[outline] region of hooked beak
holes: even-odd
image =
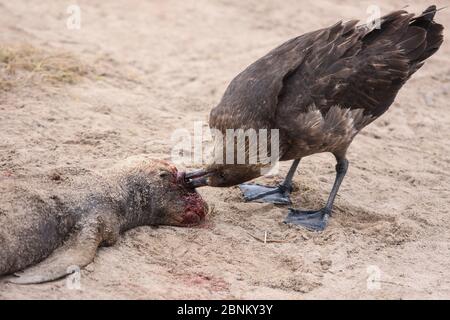
[[[192,188],[196,188],[209,185],[208,184],[208,179],[207,179],[212,173],[207,171],[207,170],[202,169],[200,170],[194,171],[189,173],[185,173],[183,179],[183,183],[188,187]]]

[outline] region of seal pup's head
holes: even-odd
[[[196,191],[191,187],[180,181],[180,175],[176,167],[172,164],[168,162],[160,160],[147,160],[134,168],[132,176],[145,180],[138,183],[138,192],[140,199],[140,206],[143,213],[147,213],[150,220],[146,222],[152,225],[167,225],[188,227],[199,224],[203,221],[208,211],[208,207],[206,203]]]

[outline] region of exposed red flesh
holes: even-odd
[[[182,223],[185,225],[192,225],[200,223],[205,218],[206,214],[206,205],[200,195],[196,193],[191,193],[183,197],[185,203],[185,210],[182,216]]]

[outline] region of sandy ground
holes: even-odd
[[[81,289],[70,288],[65,280],[42,285],[20,286],[0,282],[0,299],[29,298],[63,299],[84,298],[142,299],[195,298],[244,299],[252,298],[299,299],[324,298],[372,298],[379,299],[450,298],[450,214],[450,124],[449,101],[450,79],[450,44],[448,33],[441,49],[406,85],[389,111],[359,135],[349,150],[350,170],[337,199],[335,213],[325,233],[314,233],[283,224],[287,209],[268,204],[244,203],[237,188],[222,189],[204,188],[200,193],[216,208],[204,226],[191,229],[142,227],[126,233],[115,247],[102,248],[94,262],[81,272]],[[407,1],[327,1],[211,0],[157,1],[78,1],[81,11],[81,30],[66,28],[67,8],[72,1],[50,1],[0,1],[0,46],[16,57],[31,47],[33,53],[25,53],[28,65],[16,65],[16,74],[1,75],[4,87],[0,89],[0,175],[31,174],[58,167],[71,166],[99,169],[108,167],[130,156],[145,154],[157,158],[170,159],[172,132],[179,127],[193,130],[193,121],[207,121],[209,110],[217,103],[230,80],[243,68],[275,46],[296,35],[350,18],[366,19],[368,6],[376,2],[384,13],[408,5]],[[293,196],[296,207],[317,208],[323,204],[334,180],[333,156],[324,154],[304,159],[295,180],[297,190]],[[290,165],[284,162],[277,177],[259,179],[270,184],[281,180]],[[439,13],[437,19],[449,29],[450,13],[449,8]],[[420,0],[413,3],[409,10],[420,11],[431,3]],[[438,6],[450,5],[448,1],[436,1]],[[260,242],[267,231],[267,243]]]

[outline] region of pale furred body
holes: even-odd
[[[91,262],[98,247],[104,245],[113,245],[117,240],[120,233],[141,225],[166,225],[187,226],[199,223],[205,215],[206,205],[194,191],[177,184],[177,173],[175,167],[167,163],[159,161],[146,161],[119,169],[96,173],[88,170],[72,168],[55,169],[51,172],[32,176],[2,178],[0,189],[2,200],[0,207],[0,275],[13,273],[41,262],[40,264],[27,270],[18,278],[12,278],[11,281],[19,283],[36,283],[43,282],[61,277],[68,273],[68,268],[74,265],[82,267]]]

